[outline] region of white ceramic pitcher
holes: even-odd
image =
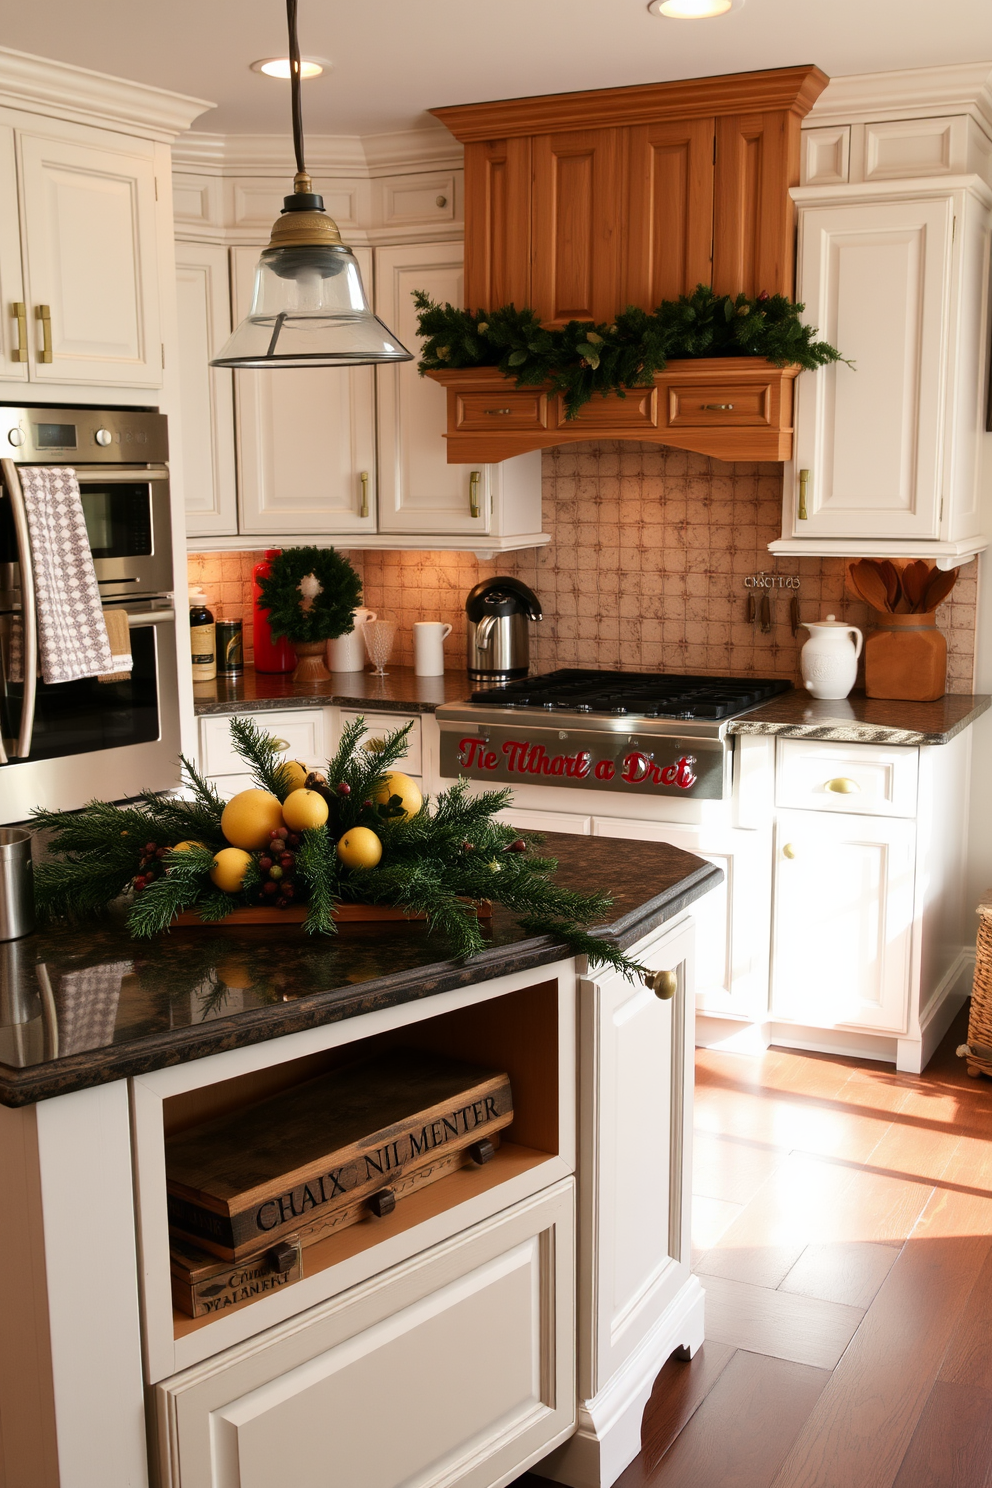
[[[327,665],[331,671],[351,672],[363,670],[367,660],[362,633],[364,622],[377,620],[376,613],[361,606],[354,611],[354,630],[340,637],[326,643]]]
[[[857,673],[857,664],[863,645],[863,633],[857,628],[837,619],[833,614],[818,622],[800,622],[801,626],[809,631],[811,637],[803,646],[800,658],[802,676],[806,688],[815,699],[845,699],[854,685]]]

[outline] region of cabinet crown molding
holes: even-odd
[[[436,124],[427,128],[369,136],[307,135],[307,161],[312,174],[365,178],[433,168],[461,168],[463,152],[447,130]],[[292,176],[294,167],[291,135],[287,134],[226,134],[191,130],[173,145],[173,165],[178,169],[224,176],[259,175]]]
[[[966,113],[982,121],[986,131],[992,133],[992,60],[925,68],[857,74],[833,77],[813,105],[804,122],[804,127],[814,128],[833,123],[878,121]]]
[[[214,103],[0,46],[0,103],[112,128],[168,141],[187,129],[199,115],[215,107]]]
[[[802,66],[659,83],[441,107],[429,110],[462,142],[490,140],[591,127],[627,126],[662,121],[785,110],[803,117],[830,80],[818,67]]]

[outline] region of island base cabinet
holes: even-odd
[[[694,929],[687,917],[628,952],[654,974],[651,985],[632,983],[608,969],[582,982],[580,1007],[581,1083],[579,1250],[579,1411],[577,1433],[535,1470],[540,1474],[576,1488],[609,1488],[641,1449],[641,1419],[658,1372],[676,1349],[693,1354],[703,1341],[703,1291],[690,1269],[689,1222],[692,1114]]]
[[[161,1488],[284,1488],[297,1484],[333,1484],[335,1488],[485,1488],[510,1481],[573,1431],[575,1418],[574,1329],[574,1180],[569,1179],[438,1246],[156,1387]]]

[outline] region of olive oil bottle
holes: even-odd
[[[201,590],[191,590],[189,595],[190,611],[189,617],[190,627],[191,659],[192,678],[194,682],[211,681],[217,676],[216,654],[216,632],[215,617],[207,606],[205,593]]]

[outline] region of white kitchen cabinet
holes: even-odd
[[[237,496],[234,433],[233,374],[229,369],[211,367],[209,363],[231,332],[228,250],[219,244],[176,242],[177,307],[179,340],[183,486],[188,532],[192,534],[228,534],[237,531]]]
[[[380,482],[379,487],[379,531],[384,534],[460,535],[482,550],[526,546],[546,540],[541,532],[541,463],[539,451],[478,468],[446,462],[445,435],[447,424],[445,389],[420,375],[415,361],[379,369]],[[437,302],[461,305],[464,298],[461,244],[443,243],[377,249],[376,258],[376,306],[378,314],[411,352],[420,352],[413,291],[421,289]]]
[[[909,981],[915,896],[916,825],[910,821],[809,811],[781,810],[776,823],[771,1009],[774,1017],[814,1026],[866,1028],[899,1035],[907,1031],[909,1012]]]
[[[376,531],[375,383],[373,367],[296,369],[235,372],[237,443],[240,492],[240,531],[245,535],[325,534],[357,540]],[[248,312],[260,246],[232,249],[232,298],[235,321],[240,321]],[[355,252],[366,285],[371,280],[371,253],[358,247]]]
[[[164,1488],[274,1488],[278,1484],[331,1481],[371,1488],[400,1488],[413,1482],[477,1488],[508,1478],[569,1430],[574,1419],[574,1181],[569,1179],[420,1256],[158,1386]]]
[[[28,375],[31,382],[160,387],[163,377],[155,214],[156,186],[153,143],[109,131],[39,120],[36,127],[16,130],[22,194],[22,256],[28,325]]]
[[[316,768],[325,767],[329,749],[328,709],[316,708],[264,712],[247,715],[260,728],[275,737],[279,752],[286,758]],[[243,789],[250,772],[245,762],[235,750],[230,731],[232,715],[202,715],[199,721],[200,741],[200,769],[205,775],[218,781],[224,777],[241,777],[236,789]]]
[[[28,378],[26,306],[24,302],[17,211],[17,180],[14,129],[0,124],[0,199],[7,207],[0,212],[0,353],[0,380],[24,383]]]
[[[849,359],[802,375],[796,382],[795,451],[784,480],[783,537],[769,546],[778,555],[920,556],[951,568],[986,547],[980,528],[979,487],[988,359],[989,228],[992,193],[979,176],[944,178],[938,183],[874,180],[865,184],[802,187],[793,193],[798,205],[797,300],[805,305],[804,319]]]

